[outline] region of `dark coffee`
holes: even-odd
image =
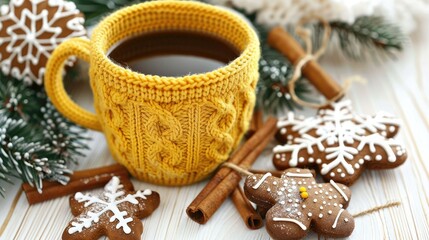
[[[146,74],[177,77],[178,76],[208,72],[223,66],[237,58],[241,54],[235,47],[221,39],[210,35],[200,33],[185,31],[166,31],[164,32],[156,32],[142,35],[125,40],[115,46],[109,53],[109,58],[116,63],[124,67],[130,68],[134,71]]]

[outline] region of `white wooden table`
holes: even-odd
[[[400,206],[383,210],[379,212],[356,219],[356,227],[350,239],[429,239],[429,80],[429,26],[423,26],[420,33],[415,33],[407,44],[405,51],[395,60],[381,64],[373,63],[358,63],[349,61],[339,55],[331,54],[323,58],[322,65],[339,81],[351,75],[358,74],[368,79],[368,85],[354,85],[347,97],[353,101],[355,110],[364,113],[374,113],[379,110],[390,112],[402,118],[403,126],[397,139],[403,142],[408,150],[409,158],[405,164],[394,170],[378,171],[366,171],[358,182],[352,186],[353,196],[348,209],[352,214],[390,201],[402,201]],[[200,225],[190,220],[185,213],[185,209],[206,183],[206,181],[186,187],[169,187],[153,185],[133,180],[136,189],[150,188],[159,192],[161,196],[161,205],[150,217],[143,220],[144,226],[143,239],[270,239],[265,229],[253,230],[247,229],[231,201],[227,200],[207,224]],[[7,225],[4,221],[21,184],[16,180],[16,184],[7,186],[7,198],[0,198],[0,229],[4,230],[0,239],[60,239],[64,228],[72,217],[68,204],[68,198],[64,197],[32,206],[28,204],[24,195],[20,196],[16,207]],[[85,169],[114,163],[102,134],[90,131],[92,141],[88,143],[90,147],[86,158],[82,159],[77,169]],[[81,103],[90,109],[92,98],[87,83],[81,83],[70,90],[71,95]],[[255,164],[255,168],[264,169],[272,169],[270,146]],[[311,234],[308,238],[317,239],[316,234]],[[303,114],[312,115],[309,110]]]

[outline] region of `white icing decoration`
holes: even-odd
[[[294,173],[288,172],[287,171],[286,176],[291,177],[309,178],[313,177],[314,176],[310,173],[302,173],[304,174],[298,173]]]
[[[48,15],[47,9],[40,10],[39,4],[46,1],[34,0],[31,1],[31,8],[26,8],[21,11],[14,9],[20,7],[24,1],[16,1],[10,1],[9,7],[1,6],[0,29],[2,28],[4,22],[11,21],[14,23],[6,28],[7,37],[1,37],[0,45],[5,44],[2,48],[10,55],[6,58],[0,54],[0,65],[4,74],[13,76],[18,79],[22,79],[28,83],[35,82],[40,85],[42,83],[45,67],[40,67],[36,73],[34,69],[42,58],[49,58],[54,49],[61,43],[70,38],[86,36],[86,32],[83,24],[85,20],[81,17],[76,15],[80,13],[74,3],[61,0],[49,0],[47,5],[56,11]],[[61,36],[63,31],[60,26],[63,21],[73,15],[77,16],[67,20],[65,28],[67,28],[72,32],[67,36]],[[25,63],[24,69],[20,69],[12,66],[12,62],[16,59],[20,64]],[[50,38],[39,38],[46,33]],[[20,17],[16,15],[18,11],[22,13]],[[69,66],[71,61],[67,61]]]
[[[347,196],[333,180],[330,180],[330,184],[339,192],[344,199],[348,202],[349,200]]]
[[[344,210],[345,209],[340,209],[339,213],[337,215],[333,225],[332,224],[332,228],[334,228],[335,229],[337,225],[337,223],[339,219],[340,216]]]
[[[390,130],[399,126],[398,120],[394,119],[389,115],[385,113],[378,113],[374,116],[362,116],[352,113],[351,101],[343,101],[332,105],[333,109],[327,109],[319,112],[319,116],[301,120],[297,119],[293,113],[289,112],[287,117],[281,120],[278,124],[283,127],[288,126],[294,131],[301,135],[293,140],[293,144],[281,145],[274,147],[273,153],[290,153],[289,166],[296,167],[300,161],[300,153],[304,151],[309,155],[313,155],[315,149],[326,154],[325,158],[328,162],[322,163],[320,159],[315,160],[317,164],[322,165],[320,172],[323,176],[329,173],[333,170],[343,168],[344,173],[351,175],[355,174],[355,168],[350,162],[367,146],[371,153],[375,153],[377,147],[382,149],[386,153],[388,161],[392,162],[396,161],[396,156],[391,146],[393,141],[385,138],[380,133],[387,130],[388,125]],[[368,155],[363,158],[369,162],[372,158]],[[308,158],[310,163],[314,161],[314,156]],[[360,143],[355,147],[351,146],[355,143]],[[366,135],[369,131],[370,135]],[[341,174],[342,177],[346,175]]]
[[[253,189],[258,189],[260,186],[266,179],[267,178],[270,176],[272,176],[272,174],[268,172],[269,173],[267,173],[264,175],[263,176],[253,187]]]
[[[122,228],[123,232],[127,234],[131,233],[131,228],[127,225],[134,220],[130,217],[126,217],[128,212],[120,210],[119,205],[126,202],[133,204],[139,204],[137,198],[147,199],[146,196],[151,195],[152,191],[148,189],[142,192],[138,191],[134,194],[128,194],[124,197],[125,193],[118,177],[113,177],[104,188],[103,196],[94,196],[87,194],[82,194],[81,192],[77,192],[74,197],[79,203],[85,202],[84,207],[94,207],[89,211],[87,212],[87,216],[77,217],[76,220],[71,222],[72,227],[69,228],[68,233],[73,234],[77,232],[82,232],[84,228],[90,228],[93,223],[97,223],[101,215],[109,211],[112,213],[112,217],[110,218],[110,222],[118,221],[116,229]]]
[[[275,217],[274,216],[273,221],[282,221],[291,222],[296,224],[300,227],[301,227],[302,230],[307,230],[307,228],[303,223],[298,221],[294,219],[288,218],[281,218]]]

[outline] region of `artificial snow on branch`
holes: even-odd
[[[46,179],[66,184],[69,179],[67,174],[71,172],[69,165],[77,162],[78,157],[82,156],[83,150],[88,148],[86,144],[85,130],[71,123],[61,116],[49,102],[41,87],[37,86],[30,87],[23,85],[21,81],[0,74],[0,182],[11,182],[13,177],[18,178],[35,186],[40,191],[42,191],[42,180]],[[0,188],[0,194],[4,194],[3,188]]]

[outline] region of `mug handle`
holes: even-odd
[[[53,104],[64,116],[77,124],[90,129],[101,131],[101,125],[96,115],[84,109],[75,103],[68,95],[64,88],[62,70],[67,59],[71,56],[76,56],[88,62],[90,61],[90,40],[83,38],[73,38],[65,41],[56,48],[48,60],[45,73],[45,89],[48,96]]]

